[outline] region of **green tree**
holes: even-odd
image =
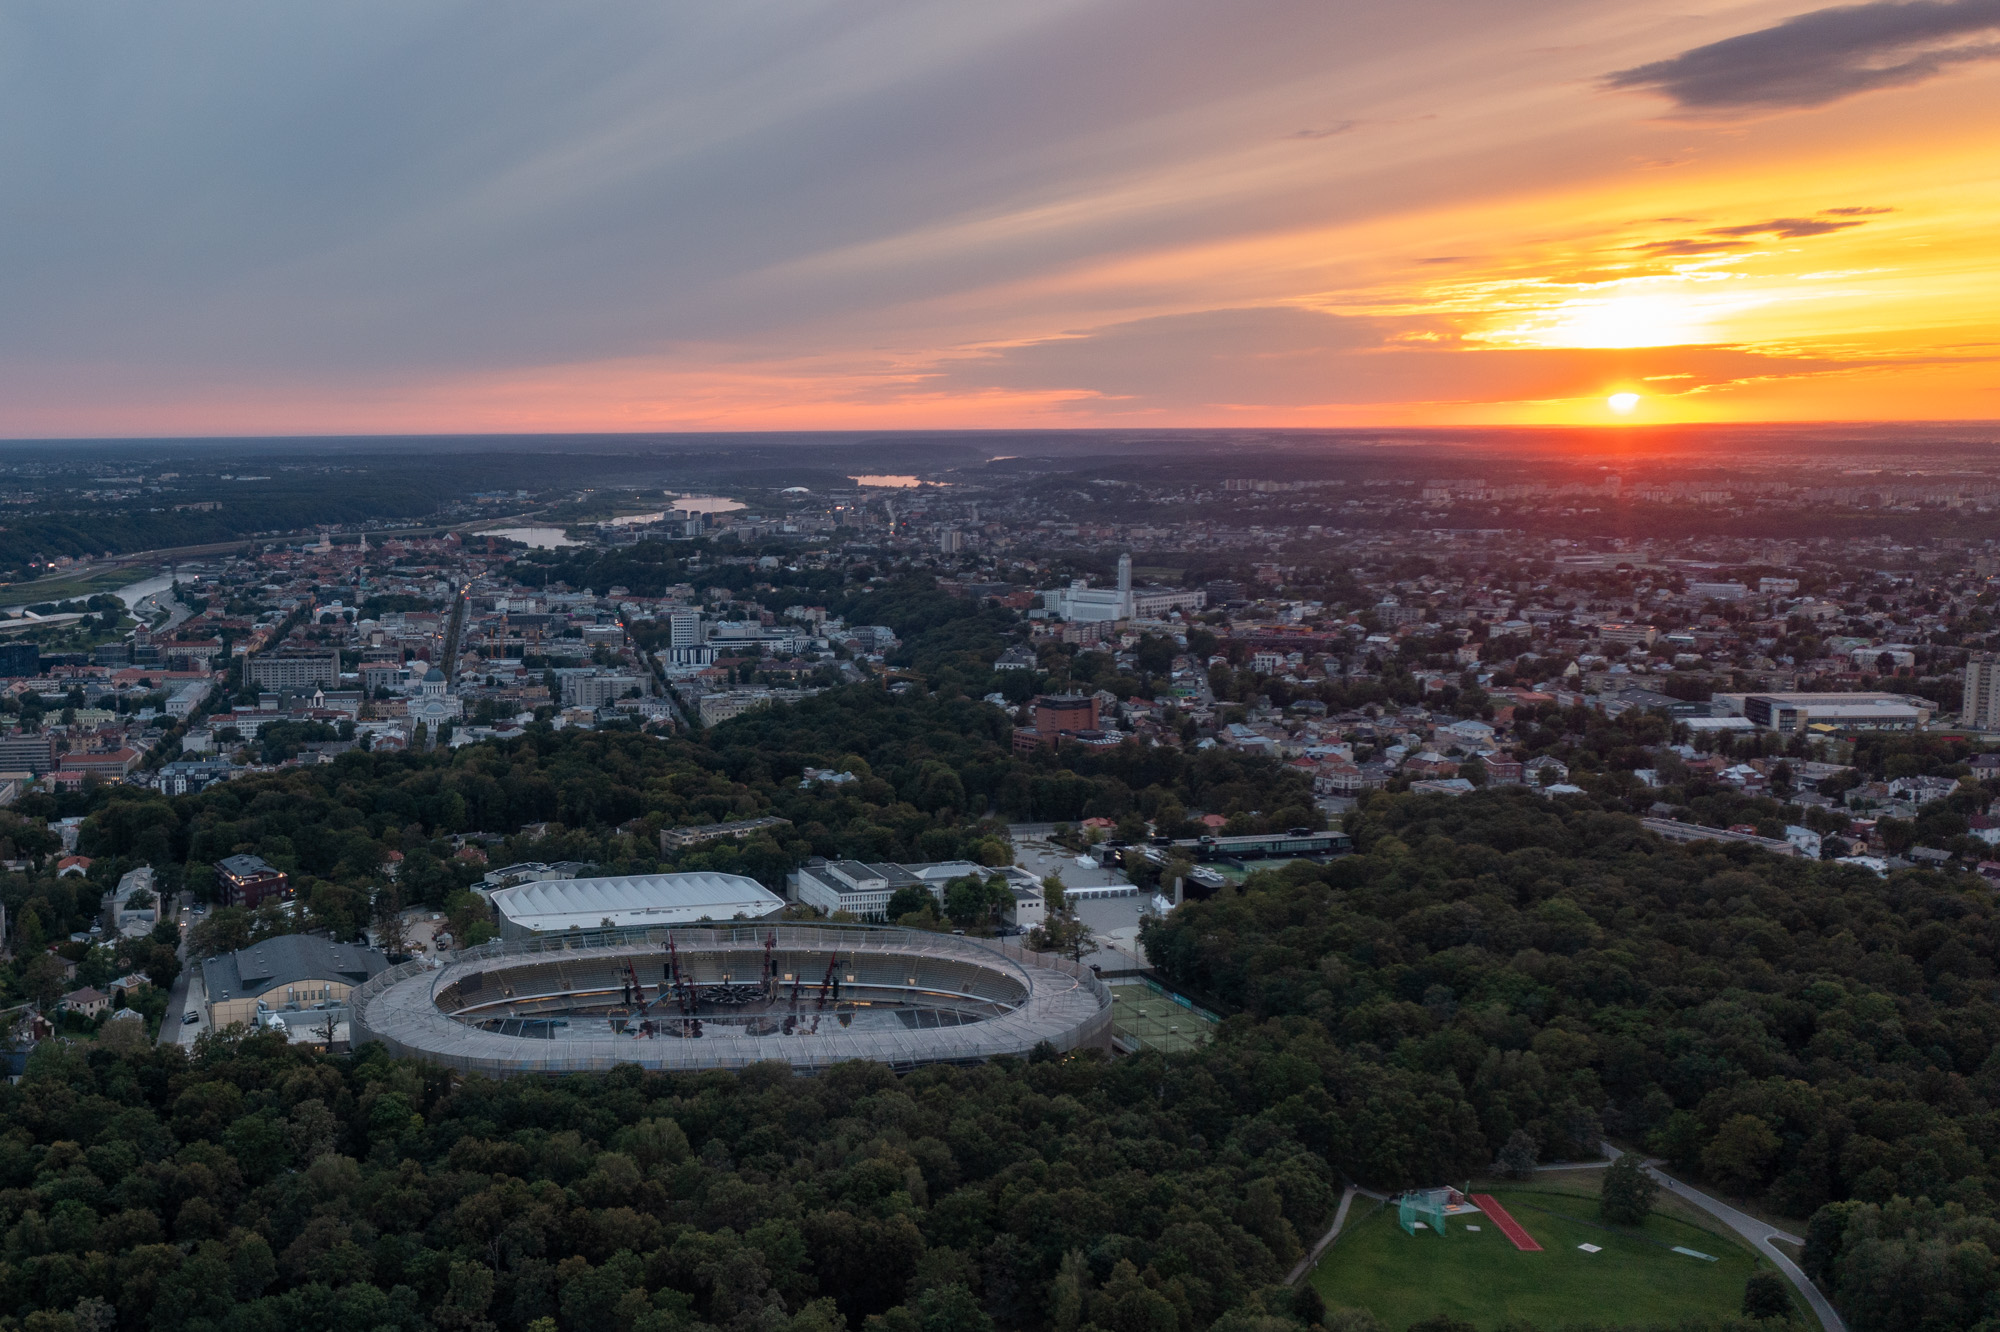
[[[1512,1179],[1525,1179],[1531,1177],[1539,1157],[1540,1147],[1534,1136],[1523,1129],[1515,1129],[1496,1155],[1495,1164],[1501,1173]]]
[[[1764,1119],[1748,1114],[1737,1114],[1725,1120],[1702,1153],[1703,1170],[1720,1186],[1740,1196],[1747,1196],[1761,1189],[1769,1176],[1769,1165],[1783,1144]]]
[[[1658,1192],[1658,1184],[1644,1168],[1637,1153],[1627,1152],[1622,1154],[1605,1170],[1601,1186],[1600,1216],[1613,1225],[1634,1226],[1641,1225],[1651,1211]]]
[[[1746,1317],[1762,1319],[1769,1318],[1791,1318],[1794,1313],[1789,1282],[1776,1270],[1760,1268],[1747,1277],[1741,1310]]]
[[[886,910],[887,919],[893,922],[914,914],[920,914],[933,910],[936,901],[930,889],[922,885],[906,884],[896,889],[889,900]]]

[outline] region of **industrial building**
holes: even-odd
[[[659,874],[532,881],[486,893],[503,939],[523,939],[559,931],[663,925],[684,925],[707,921],[757,920],[776,915],[784,908],[783,900],[747,876],[709,872]]]
[[[1716,694],[1713,701],[1730,714],[1743,716],[1761,729],[1790,734],[1818,724],[1841,729],[1914,730],[1929,722],[1934,706],[1929,700],[1893,693],[1772,693],[1764,694]]]

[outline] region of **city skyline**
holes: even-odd
[[[1415,425],[1988,418],[1995,415],[1990,241],[1998,9],[1987,0],[1851,5],[1734,3],[1694,16],[1657,2],[1604,7],[1542,0],[1488,7],[1269,4],[1252,10],[1118,4],[733,6],[724,13],[609,4],[586,14],[434,4],[275,12],[232,4],[26,8],[8,16],[5,163],[15,255],[0,349],[0,435],[15,437],[546,430]]]

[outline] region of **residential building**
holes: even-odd
[[[696,825],[663,829],[660,834],[660,845],[663,853],[684,849],[714,841],[740,838],[758,830],[790,826],[791,820],[775,816],[704,825]]]
[[[63,995],[58,1006],[60,1012],[74,1013],[87,1018],[94,1017],[108,1008],[111,998],[92,987],[87,986]]]
[[[1974,653],[1968,661],[1964,671],[1961,717],[1964,724],[1986,730],[2000,730],[2000,654]]]
[[[627,672],[586,668],[566,668],[557,672],[564,706],[594,708],[608,706],[636,692],[643,698],[649,691],[646,677]]]
[[[256,855],[241,854],[228,857],[217,863],[216,867],[222,905],[249,908],[254,908],[267,900],[288,898],[292,891],[289,876]]]
[[[317,686],[333,688],[339,685],[340,653],[336,649],[320,652],[293,652],[259,653],[245,658],[244,675],[246,684],[265,690],[307,690]]]
[[[1623,623],[1606,623],[1598,626],[1598,636],[1604,643],[1628,646],[1651,647],[1658,637],[1657,627],[1649,624]]]

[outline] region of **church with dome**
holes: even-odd
[[[410,699],[407,706],[407,715],[412,727],[419,722],[424,723],[434,736],[441,723],[459,721],[463,712],[461,700],[452,692],[442,671],[434,665],[426,674],[420,684],[417,694]]]

